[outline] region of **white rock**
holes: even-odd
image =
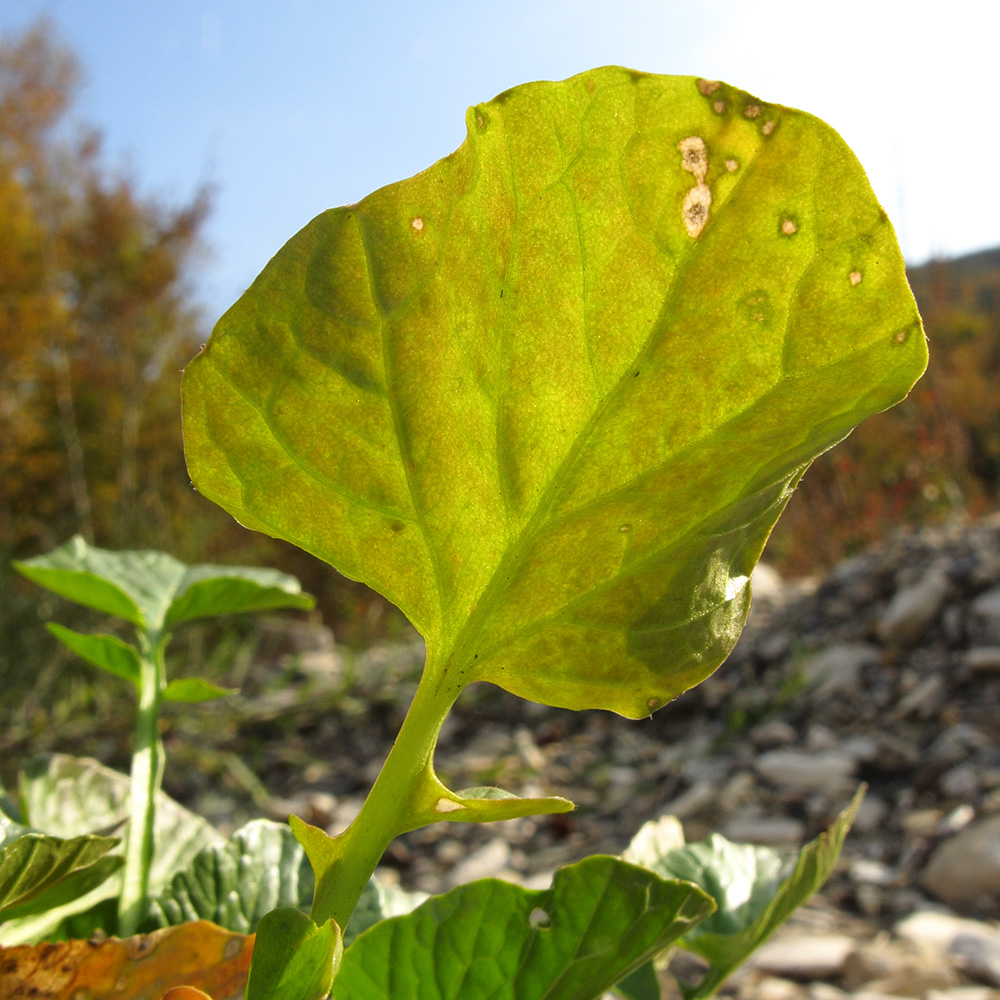
[[[849,869],[850,877],[854,882],[871,885],[886,886],[893,884],[897,876],[895,870],[883,863],[872,859],[864,858],[858,858],[851,862]]]
[[[926,945],[941,951],[947,951],[956,937],[962,934],[974,933],[981,929],[995,933],[1000,933],[977,921],[933,910],[924,910],[907,916],[895,924],[893,931],[897,936],[921,945]]]
[[[838,752],[832,752],[813,754],[790,750],[774,750],[761,755],[754,764],[758,774],[780,788],[797,793],[840,791],[847,783],[855,770],[856,762],[851,756]]]
[[[892,645],[905,645],[917,642],[934,623],[940,614],[949,590],[947,575],[942,567],[932,567],[919,582],[897,592],[883,614],[878,625],[878,633],[883,642]]]
[[[792,817],[736,817],[723,828],[723,835],[730,841],[770,846],[785,846],[801,844],[805,837],[805,823]]]
[[[955,766],[943,774],[939,780],[940,787],[946,796],[967,801],[975,800],[980,790],[980,781],[977,768],[972,763],[964,763]]]
[[[975,673],[991,674],[1000,672],[1000,646],[981,646],[968,649],[965,655],[964,660],[967,669]]]
[[[704,779],[697,782],[686,791],[666,805],[663,810],[665,814],[673,816],[680,820],[689,819],[697,815],[714,803],[717,793],[715,783],[708,779]]]
[[[869,833],[877,829],[886,819],[890,811],[889,805],[880,796],[868,791],[861,803],[852,828],[859,833]]]
[[[756,791],[756,779],[750,771],[743,770],[738,772],[730,779],[726,783],[718,793],[717,799],[720,810],[727,814],[732,814],[747,803],[754,799]]]
[[[835,733],[828,727],[820,723],[813,723],[806,732],[805,747],[812,753],[833,751],[837,749],[840,741]]]
[[[820,982],[808,984],[807,991],[808,1000],[843,1000],[847,995],[845,991],[826,983]]]
[[[945,682],[941,675],[933,674],[926,678],[899,700],[893,711],[893,716],[901,719],[911,715],[923,718],[929,718],[941,707],[945,694]]]
[[[501,838],[496,838],[471,853],[448,874],[448,884],[453,887],[483,878],[494,877],[502,873],[510,861],[511,851],[507,841]]]
[[[941,844],[922,873],[921,884],[936,898],[957,909],[971,905],[984,895],[1000,893],[1000,814],[973,823]]]
[[[1000,930],[977,921],[929,911],[914,914],[899,922],[894,929],[897,935],[918,944],[930,946],[950,956],[961,959],[963,967],[970,976],[994,986],[1000,986]]]
[[[751,576],[751,592],[754,601],[776,603],[782,600],[784,589],[783,581],[777,570],[769,564],[759,562],[754,569]]]
[[[978,643],[989,644],[1000,644],[1000,587],[994,587],[978,596],[969,606],[969,616],[971,629]]]
[[[750,731],[750,739],[757,748],[767,749],[789,745],[798,741],[798,733],[794,726],[784,720],[774,719],[759,724]]]
[[[799,934],[770,940],[754,953],[747,963],[749,967],[789,979],[802,980],[825,979],[835,976],[841,971],[848,956],[856,946],[856,941],[845,935],[803,935]]]
[[[762,979],[754,986],[754,1000],[801,1000],[803,993],[802,986],[787,979],[779,977],[769,976]]]
[[[995,935],[991,937],[979,933],[958,935],[949,948],[949,954],[961,959],[964,971],[973,978],[993,986],[1000,986],[1000,939]]]
[[[924,1000],[996,1000],[996,993],[988,987],[982,986],[959,986],[940,990],[928,990],[924,996]]]
[[[802,665],[802,675],[810,685],[815,687],[815,696],[821,698],[836,693],[853,691],[857,689],[859,675],[862,669],[878,662],[879,652],[875,647],[865,643],[841,643],[826,648]]]

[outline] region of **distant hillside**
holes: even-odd
[[[789,573],[808,573],[831,566],[846,554],[885,537],[901,524],[920,524],[963,514],[977,516],[1000,508],[1000,247],[951,259],[931,261],[908,272],[930,342],[929,370],[904,403],[862,424],[849,439],[813,464],[771,538],[766,557]]]

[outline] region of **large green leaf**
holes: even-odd
[[[296,578],[272,570],[232,566],[195,565],[190,567],[159,551],[110,551],[91,546],[79,535],[47,554],[14,564],[21,573],[41,585],[73,601],[123,618],[142,628],[157,630],[189,619],[233,612],[263,610],[282,607],[311,608],[315,599],[303,593]]]
[[[664,881],[652,872],[609,857],[595,856],[556,872],[551,889],[537,892],[496,880],[479,881],[431,898],[407,916],[384,920],[359,937],[346,951],[335,985],[335,995],[352,1000],[385,1000],[406,997],[416,1000],[535,1000],[590,1000],[664,948],[714,909],[709,897],[692,884]]]
[[[27,822],[41,831],[60,836],[77,836],[97,830],[119,830],[129,817],[130,779],[91,759],[55,754],[30,762],[22,771],[19,788],[22,807]],[[151,890],[158,891],[177,871],[187,867],[203,847],[222,842],[222,835],[203,819],[162,792],[157,796],[156,811],[155,848],[150,875]]]
[[[0,850],[0,921],[19,918],[53,909],[86,894],[103,882],[122,865],[121,857],[107,857],[108,851],[119,842],[113,838],[90,836],[63,839],[34,832],[15,833],[4,824],[4,842]]]
[[[700,842],[675,849],[659,858],[647,858],[644,863],[663,877],[689,880],[702,887],[718,904],[714,913],[683,936],[681,943],[707,960],[711,968],[698,986],[684,990],[688,1000],[709,998],[735,970],[823,884],[832,872],[864,794],[863,787],[830,828],[804,847],[791,867],[774,852],[766,847],[732,843],[716,834]]]
[[[236,831],[226,842],[206,846],[185,869],[176,873],[151,906],[149,921],[151,926],[160,927],[203,919],[244,934],[254,932],[260,919],[269,911],[278,907],[293,907],[307,911],[312,901],[314,883],[312,871],[304,852],[287,826],[258,818]]]
[[[807,464],[865,417],[902,399],[926,364],[926,344],[892,229],[854,156],[832,129],[807,114],[766,103],[725,85],[608,67],[561,82],[523,85],[467,112],[468,138],[459,150],[419,175],[317,217],[287,244],[220,323],[184,378],[185,441],[194,484],[248,527],[290,540],[398,603],[428,641],[428,676],[447,674],[453,686],[484,679],[528,698],[571,708],[602,707],[633,717],[645,715],[714,670],[735,643],[750,603],[749,576],[772,526]]]

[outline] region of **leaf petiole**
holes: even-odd
[[[448,682],[447,675],[434,669],[429,655],[427,667],[400,730],[377,779],[355,821],[335,839],[310,837],[306,831],[313,830],[300,821],[293,823],[293,828],[309,857],[318,878],[310,917],[319,926],[331,918],[345,928],[363,890],[390,842],[399,834],[424,824],[414,819],[424,813],[425,799],[445,790],[434,774],[433,753],[443,721],[465,684]]]

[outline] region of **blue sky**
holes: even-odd
[[[104,131],[106,165],[131,172],[142,191],[179,203],[206,181],[217,187],[215,209],[206,230],[210,252],[200,264],[196,284],[211,320],[233,302],[285,240],[321,210],[357,200],[381,185],[412,175],[452,151],[464,139],[464,110],[514,85],[534,79],[559,79],[610,62],[646,71],[718,77],[771,101],[809,110],[834,126],[854,148],[897,229],[904,252],[911,263],[1000,244],[1000,139],[994,95],[1000,4],[993,0],[819,2],[815,0],[716,0],[711,5],[669,0],[502,0],[423,0],[419,3],[331,0],[0,0],[0,33],[18,32],[44,13],[80,58],[87,76],[77,109],[80,118]]]

